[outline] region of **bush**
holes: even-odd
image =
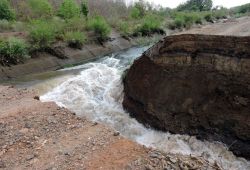
[[[213,11],[212,15],[213,15],[214,18],[219,19],[226,19],[229,13],[229,11],[227,9],[223,8],[222,9]]]
[[[79,17],[80,15],[80,9],[79,7],[74,0],[64,0],[60,7],[59,8],[58,15],[63,18],[66,19],[70,19],[75,17]]]
[[[130,16],[135,19],[139,19],[141,17],[140,10],[138,8],[134,7],[131,9],[131,13]]]
[[[38,18],[44,17],[45,18],[51,17],[53,13],[51,4],[47,1],[49,0],[29,0],[28,2],[29,6],[31,9],[33,17]]]
[[[0,20],[0,31],[8,31],[12,30],[13,26],[12,22],[7,21],[9,20],[4,19],[2,20]]]
[[[161,28],[161,20],[158,16],[154,15],[150,14],[152,15],[147,15],[144,19],[142,24],[138,29],[137,31],[141,33],[143,36],[152,34],[153,33],[159,32],[161,30],[160,26]]]
[[[2,19],[9,20],[14,20],[15,18],[15,14],[13,10],[11,9],[10,4],[8,0],[0,0],[0,20],[4,20]]]
[[[83,0],[85,1],[82,0],[81,5],[81,12],[83,15],[83,17],[84,15],[87,19],[89,11],[88,8],[87,1]]]
[[[180,17],[176,17],[174,21],[174,28],[181,29],[183,26],[184,28],[185,22],[185,21],[183,17],[179,16]]]
[[[64,30],[67,32],[78,31],[84,31],[86,28],[86,20],[82,18],[75,17],[75,18],[68,19],[65,24]]]
[[[204,18],[207,22],[209,22],[213,23],[213,17],[211,13],[209,13],[205,15]]]
[[[237,13],[242,13],[242,14],[250,12],[250,3],[243,5],[239,7],[238,8]]]
[[[128,22],[121,21],[120,23],[119,21],[118,27],[119,31],[120,31],[122,36],[129,36],[131,33],[130,29],[129,24]]]
[[[174,22],[169,25],[170,29],[181,29],[182,27],[189,28],[194,24],[202,24],[202,13],[198,12],[180,12],[176,13],[173,17],[174,17]]]
[[[83,45],[86,40],[86,37],[84,33],[78,31],[76,32],[66,32],[65,37],[66,42],[67,42],[69,47],[81,49]]]
[[[35,20],[31,22],[29,35],[31,42],[31,43],[35,49],[39,50],[43,50],[50,46],[54,41],[56,37],[57,33],[56,25],[52,24],[51,22],[40,20]]]
[[[88,27],[89,29],[94,31],[97,35],[98,36],[98,40],[103,41],[105,41],[108,37],[109,33],[110,35],[111,29],[110,27],[104,18],[100,16],[96,16],[92,18],[91,18],[88,23]]]
[[[24,61],[24,60],[28,58],[28,47],[24,40],[16,38],[10,38],[6,41],[0,41],[0,62],[2,65],[6,65],[17,64]]]

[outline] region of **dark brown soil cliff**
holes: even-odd
[[[201,139],[204,139],[223,142],[228,145],[229,149],[237,155],[250,159],[250,47],[250,37],[242,37],[203,35],[191,35],[187,34],[167,37],[163,40],[144,53],[142,57],[136,60],[128,72],[124,80],[125,94],[123,105],[130,113],[140,121],[157,129],[168,131],[173,133],[194,135]]]

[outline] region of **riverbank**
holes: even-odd
[[[102,45],[94,41],[90,41],[84,45],[82,49],[76,49],[68,47],[67,44],[59,43],[51,47],[55,52],[57,56],[51,54],[47,52],[38,52],[30,59],[21,64],[8,66],[10,67],[0,65],[0,81],[6,81],[15,79],[32,74],[41,73],[49,71],[53,71],[67,67],[72,67],[72,66],[81,64],[98,59],[109,54],[114,53],[131,48],[132,47],[153,41],[157,41],[163,37],[163,35],[159,35],[155,34],[150,37],[142,37],[130,39],[126,39],[122,37],[119,33],[113,31],[110,37],[110,40],[106,42]]]
[[[119,133],[107,126],[87,120],[85,117],[79,118],[72,112],[64,108],[58,107],[55,103],[51,102],[41,103],[35,91],[24,89],[18,89],[8,86],[0,86],[0,103],[1,107],[0,116],[0,169],[8,170],[13,169],[86,169],[128,169],[159,169],[168,168],[181,169],[186,167],[200,169],[220,169],[217,164],[211,165],[204,160],[198,157],[168,154],[164,154],[160,152],[135,143],[119,135]]]

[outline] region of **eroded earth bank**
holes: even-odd
[[[168,36],[143,54],[143,56],[136,60],[128,72],[124,80],[125,94],[123,104],[130,114],[141,122],[154,128],[173,133],[194,135],[201,139],[205,139],[211,141],[219,141],[225,143],[234,154],[240,156],[250,159],[250,58],[250,37],[241,37],[210,35],[185,34],[181,35]]]

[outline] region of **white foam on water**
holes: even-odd
[[[69,79],[41,97],[41,101],[54,101],[59,105],[67,108],[75,112],[79,116],[85,116],[91,120],[101,122],[110,126],[117,130],[124,136],[146,146],[156,148],[162,151],[169,153],[189,155],[202,156],[213,164],[215,160],[219,165],[225,169],[232,170],[241,169],[239,170],[250,169],[250,163],[244,159],[234,156],[223,144],[197,140],[196,138],[186,135],[174,135],[169,133],[156,131],[145,127],[134,119],[130,117],[128,113],[125,112],[122,106],[123,94],[123,86],[121,78],[124,70],[130,61],[141,55],[145,48],[134,48],[114,58],[114,56],[103,59],[99,61],[83,65],[71,69],[85,69],[77,76]]]

